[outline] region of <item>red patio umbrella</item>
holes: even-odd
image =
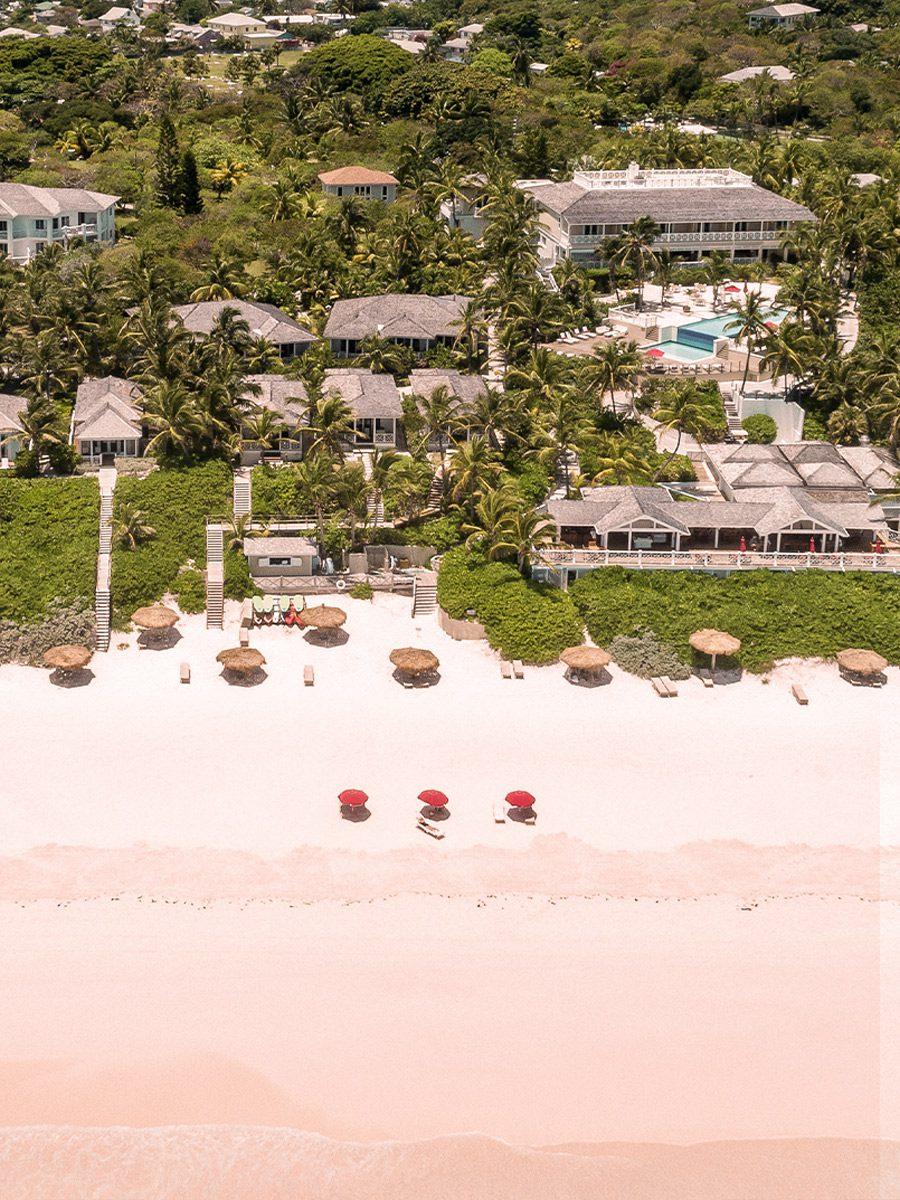
[[[507,794],[506,801],[510,806],[517,808],[532,808],[535,803],[535,797],[529,792],[522,790],[516,790]]]
[[[434,809],[441,809],[446,807],[449,802],[448,797],[441,791],[434,789],[426,789],[419,793],[418,799],[429,806]]]
[[[740,293],[741,289],[735,285],[728,285],[723,289],[727,293]]]
[[[357,789],[346,789],[339,794],[339,799],[342,805],[354,808],[363,806],[368,802],[368,797],[366,793]]]
[[[765,321],[765,327],[770,330],[773,331],[777,330],[779,327],[778,323],[773,321]]]
[[[649,349],[646,353],[648,357],[660,358],[664,357],[664,352],[659,349],[654,347]]]
[[[740,552],[746,552],[747,548],[746,538],[743,534],[740,539],[739,548]]]
[[[811,536],[809,540],[809,553],[816,553],[816,547],[814,537]]]

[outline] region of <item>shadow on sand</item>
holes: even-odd
[[[64,671],[58,669],[54,670],[49,674],[50,682],[55,686],[62,688],[78,688],[86,686],[95,678],[94,672],[88,667],[76,670]]]
[[[175,626],[158,632],[146,630],[137,637],[137,644],[141,649],[157,651],[172,649],[182,640],[182,635]]]
[[[359,806],[345,805],[341,805],[341,815],[342,819],[355,823],[361,823],[367,821],[372,815],[370,810],[364,805]]]

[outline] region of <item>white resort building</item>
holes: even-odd
[[[0,183],[0,251],[16,262],[27,262],[50,242],[65,242],[77,236],[88,242],[112,243],[115,239],[115,207],[118,197],[77,188],[46,188],[14,183]]]
[[[809,209],[755,184],[750,177],[733,169],[643,170],[634,162],[624,171],[576,171],[571,181],[558,183],[547,179],[521,180],[516,184],[533,197],[540,211],[539,253],[548,264],[564,258],[598,262],[605,241],[621,234],[626,227],[643,217],[650,217],[661,230],[653,245],[657,251],[668,250],[674,257],[695,262],[717,250],[734,259],[768,259],[781,255],[780,244],[786,229],[816,219]]]

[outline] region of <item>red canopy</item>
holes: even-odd
[[[360,807],[366,804],[368,797],[366,793],[357,789],[346,789],[339,794],[339,799],[342,805],[353,807]]]
[[[777,330],[779,327],[778,323],[773,321],[765,321],[765,327],[770,330]]]
[[[439,808],[446,807],[449,802],[447,796],[441,791],[434,789],[426,789],[419,793],[418,799],[434,808]]]
[[[507,794],[506,798],[506,802],[513,807],[522,808],[530,808],[534,806],[535,800],[534,796],[527,791],[517,790]]]
[[[737,286],[733,285],[729,285],[724,288],[724,292],[733,293],[738,293],[742,290]]]
[[[657,348],[651,348],[646,352],[648,357],[660,358],[664,357],[664,352]]]

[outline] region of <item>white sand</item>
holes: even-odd
[[[3,1200],[254,1200],[265,1199],[568,1200],[896,1200],[896,1154],[872,1139],[900,1137],[898,1040],[885,1035],[900,1001],[900,851],[878,848],[898,841],[897,669],[883,692],[848,687],[828,664],[786,664],[765,687],[756,678],[710,691],[690,680],[670,702],[616,670],[610,686],[588,691],[565,684],[560,667],[528,670],[525,681],[504,682],[486,647],[447,640],[431,618],[412,625],[408,601],[380,596],[373,605],[347,600],[349,642],[326,651],[281,628],[254,633],[270,673],[259,688],[229,687],[219,676],[214,654],[237,638],[185,619],[176,650],[112,650],[94,661],[95,679],[86,689],[55,689],[41,670],[0,668],[5,793],[0,816],[0,1125],[27,1127],[0,1135]],[[442,662],[442,682],[428,691],[404,691],[390,676],[389,649],[408,643],[434,648]],[[413,829],[422,787],[442,786],[452,799],[445,841],[433,842]],[[538,825],[492,824],[491,803],[513,786],[538,796]],[[356,826],[339,820],[336,792],[357,785],[372,795],[372,819]],[[574,1151],[535,1154],[520,1147],[582,1142]],[[793,679],[804,682],[811,704],[801,709],[788,694]],[[837,1138],[845,1141],[749,1144],[747,1140]],[[316,665],[316,688],[302,688],[303,663]],[[190,687],[177,683],[182,659],[194,668]],[[652,1143],[704,1143],[680,1154]]]

